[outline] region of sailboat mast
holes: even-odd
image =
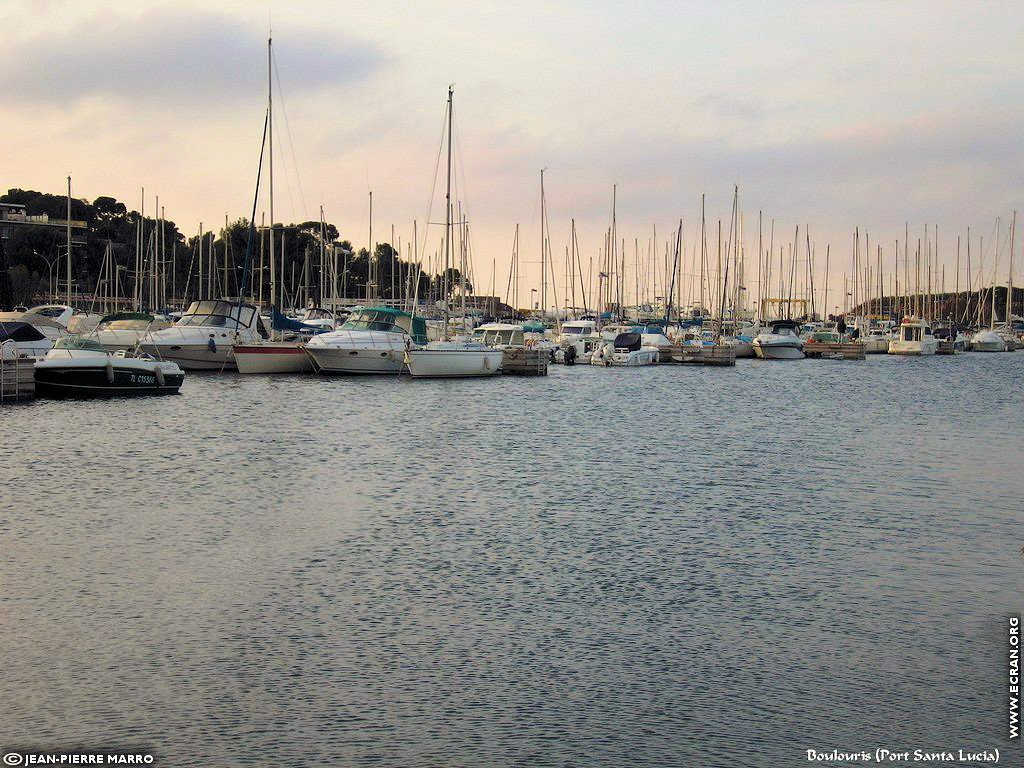
[[[66,233],[66,278],[67,282],[66,303],[69,307],[71,305],[72,277],[72,251],[71,228],[71,177],[69,173],[67,177],[67,210]]]
[[[277,284],[276,273],[276,255],[274,239],[274,176],[273,153],[273,137],[274,129],[272,105],[272,37],[268,37],[268,138],[269,203],[270,226],[269,237],[270,272],[270,303],[279,306],[276,289]]]
[[[1004,320],[1008,332],[1012,329],[1011,322],[1013,283],[1013,270],[1016,210],[1014,210],[1011,223],[1010,238],[1010,249],[1007,292],[1005,314]]]
[[[448,119],[447,142],[446,189],[446,213],[444,247],[444,271],[445,305],[443,329],[444,338],[448,337],[448,285],[450,254],[451,222],[451,176],[452,154],[452,116],[453,86],[450,85],[448,91]]]

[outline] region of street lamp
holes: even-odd
[[[537,310],[537,304],[533,296],[537,293],[537,288],[531,288],[531,306],[533,310]]]
[[[48,258],[34,249],[33,249],[32,253],[36,256],[44,260],[48,265],[49,277],[48,281],[49,295],[49,303],[55,303],[53,280],[53,269],[59,256],[59,252],[52,260]]]

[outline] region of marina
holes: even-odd
[[[168,768],[747,768],[1021,764],[1018,643],[1024,582],[1024,293],[1018,213],[1024,188],[1023,5],[1007,3],[586,3],[344,3],[56,0],[3,5],[0,175],[0,762],[7,766],[126,764]]]

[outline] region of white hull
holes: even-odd
[[[158,359],[176,363],[184,370],[192,371],[199,370],[236,370],[231,344],[216,345],[215,349],[211,350],[208,344],[182,344],[145,342],[140,345],[141,351]]]
[[[360,375],[361,374],[400,374],[404,368],[404,349],[314,347],[307,345],[305,349],[307,354],[313,361],[315,369],[323,373]]]
[[[236,345],[233,349],[234,359],[239,372],[245,374],[298,373],[313,371],[313,363],[301,344],[290,342],[269,342],[264,344]]]
[[[862,339],[865,346],[865,354],[884,354],[888,352],[889,346],[889,340],[884,338],[868,336]]]
[[[609,367],[633,367],[655,364],[659,359],[659,352],[655,349],[642,349],[637,351],[625,352],[615,352],[608,356],[601,354],[592,354],[590,364]]]
[[[912,341],[908,341],[892,340],[889,345],[888,354],[894,355],[913,356],[924,356],[936,354],[938,347],[938,340]]]
[[[427,349],[411,349],[407,354],[410,374],[415,378],[480,377],[494,375],[501,370],[503,352],[499,349]]]
[[[972,342],[972,351],[981,352],[1006,352],[1006,345],[1001,341],[999,342]]]
[[[982,352],[1005,352],[1008,348],[1006,341],[1001,335],[993,331],[983,331],[976,334],[972,339],[972,350]]]
[[[784,360],[801,359],[805,357],[803,350],[800,346],[789,344],[762,344],[756,341],[752,344],[756,355],[759,359],[774,360]]]

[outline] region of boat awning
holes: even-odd
[[[325,328],[306,324],[300,321],[291,319],[285,316],[276,309],[276,307],[272,307],[271,312],[271,326],[274,331],[287,331],[300,332],[310,334],[316,334],[326,330]]]

